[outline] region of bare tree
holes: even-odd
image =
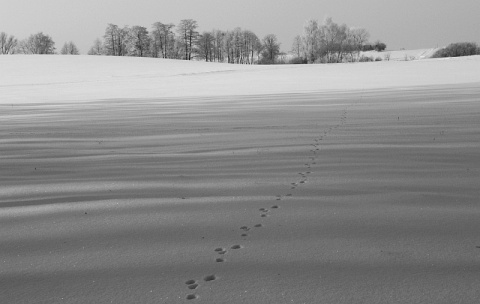
[[[262,44],[259,38],[251,31],[247,30],[243,30],[240,28],[236,28],[232,31],[229,31],[222,33],[223,41],[221,49],[221,53],[228,63],[243,64],[252,64],[256,61],[255,59],[259,54],[262,48]]]
[[[18,40],[13,36],[8,36],[5,32],[1,32],[0,35],[0,54],[11,54],[15,52],[15,49],[18,43]]]
[[[55,44],[51,37],[40,32],[32,35],[26,39],[21,41],[18,46],[20,52],[27,54],[55,54]]]
[[[311,19],[306,21],[304,25],[302,37],[304,50],[306,54],[306,60],[311,63],[314,63],[320,55],[319,53],[320,47],[320,42],[319,31],[318,20]]]
[[[104,53],[104,49],[102,41],[98,38],[94,41],[93,45],[88,52],[88,55],[103,55]]]
[[[174,49],[175,39],[175,35],[172,29],[173,29],[175,25],[170,23],[171,24],[164,24],[160,22],[153,23],[153,29],[151,34],[152,38],[152,56],[155,57],[170,58],[173,47]]]
[[[298,35],[294,37],[294,38],[292,46],[292,52],[297,56],[295,57],[300,58],[302,57],[302,53],[304,50],[303,46],[302,37],[299,35]]]
[[[275,61],[280,52],[280,44],[278,41],[277,37],[273,34],[269,34],[264,37],[262,41],[263,41],[262,61],[261,63],[267,64],[271,64],[275,63]]]
[[[214,61],[220,62],[224,62],[225,61],[224,50],[225,38],[226,32],[219,30],[213,30],[212,32],[212,36],[214,36]]]
[[[184,60],[191,60],[193,52],[193,47],[198,34],[196,30],[198,26],[196,21],[191,19],[185,19],[181,20],[177,28],[177,31],[179,35],[184,48]]]
[[[253,64],[255,61],[255,56],[256,54],[258,58],[258,56],[261,51],[263,47],[261,42],[257,35],[251,31],[247,30],[244,32],[245,46],[246,58],[247,58],[245,63],[248,64]]]
[[[145,27],[137,26],[130,27],[127,32],[126,41],[127,54],[131,56],[143,57],[147,55],[150,49],[151,40],[147,30]]]
[[[213,61],[214,45],[215,38],[214,37],[210,32],[204,32],[200,35],[199,35],[197,40],[198,54],[201,58],[205,59],[206,62],[211,61]]]
[[[321,55],[325,58],[326,62],[342,62],[343,59],[346,53],[347,45],[347,34],[348,28],[345,24],[339,25],[333,22],[332,18],[328,17],[320,28],[321,50]]]
[[[64,44],[62,48],[60,53],[63,55],[79,55],[79,51],[76,45],[71,41],[69,42]]]
[[[368,41],[370,35],[366,29],[362,28],[351,27],[348,31],[347,34],[348,44],[349,48],[348,50],[350,54],[352,61],[358,60],[359,54],[363,47]]]
[[[104,36],[104,49],[106,55],[119,56],[125,56],[127,53],[126,46],[126,42],[128,27],[120,28],[116,25],[112,24],[108,24]]]

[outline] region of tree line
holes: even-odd
[[[89,55],[129,56],[192,60],[203,60],[209,62],[223,62],[235,64],[264,64],[287,63],[285,53],[279,60],[280,50],[280,44],[275,34],[266,35],[262,40],[254,32],[238,27],[232,30],[215,30],[199,32],[197,20],[189,19],[183,19],[178,24],[158,22],[152,23],[150,30],[142,26],[120,26],[113,24],[108,24],[102,37],[96,39],[88,52]],[[369,35],[367,29],[350,27],[345,24],[338,24],[328,17],[323,24],[319,24],[317,20],[312,19],[305,22],[302,34],[295,37],[292,48],[293,58],[289,63],[329,63],[359,60],[359,52],[373,46],[368,43]],[[55,44],[51,37],[40,32],[20,41],[15,38],[4,33],[0,34],[0,45],[2,54],[16,53],[31,54],[56,54]],[[66,42],[60,50],[60,54],[79,54],[79,50],[73,42]],[[381,48],[377,42],[375,49]]]
[[[332,63],[364,61],[360,52],[372,50],[381,51],[386,50],[386,44],[379,41],[373,43],[369,42],[370,34],[366,29],[336,23],[330,18],[326,18],[322,24],[315,19],[307,20],[304,24],[302,33],[294,38],[290,55],[280,52],[280,44],[275,34],[266,35],[262,40],[253,32],[239,27],[225,31],[216,29],[199,33],[197,20],[189,19],[181,20],[178,24],[157,22],[153,23],[150,29],[142,26],[127,26],[121,27],[114,24],[108,24],[102,38],[97,38],[88,52],[89,55],[128,56],[191,60],[201,60],[209,62],[223,62],[235,64],[267,64],[290,63]],[[1,31],[0,36],[0,54],[57,54],[55,43],[51,37],[41,32],[30,35],[27,39],[20,40]],[[473,43],[457,43],[440,50],[434,57],[471,55],[480,53],[479,47]],[[80,53],[74,42],[66,42],[58,53],[76,55]]]
[[[4,32],[0,32],[0,54],[56,54],[55,42],[53,40],[50,36],[41,32],[31,35],[27,38],[19,41],[17,38]],[[71,41],[65,43],[61,49],[60,54],[68,54],[77,55],[79,54],[79,50],[75,44]]]
[[[150,31],[144,26],[128,26],[120,27],[114,24],[108,24],[102,39],[97,38],[87,54],[94,55],[125,56],[147,57],[192,60],[203,60],[209,62],[223,62],[239,64],[250,64],[266,62],[268,58],[278,56],[280,45],[276,36],[272,34],[265,36],[261,41],[253,31],[238,28],[229,31],[215,30],[199,32],[197,22],[192,19],[183,19],[179,24],[156,22],[152,25]]]

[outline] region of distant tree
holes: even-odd
[[[128,27],[121,28],[116,25],[112,24],[108,24],[104,36],[104,50],[106,55],[117,56],[123,56],[127,55],[127,48],[126,43],[128,31]]]
[[[166,24],[159,22],[155,22],[152,27],[153,27],[151,35],[152,45],[151,43],[152,56],[154,57],[171,58],[175,43],[175,35],[172,29],[176,26],[170,23]]]
[[[103,55],[104,53],[104,49],[102,41],[98,38],[94,41],[93,45],[88,52],[88,55]]]
[[[351,56],[353,62],[355,60],[354,59],[359,57],[359,55],[363,48],[366,43],[367,43],[370,36],[369,32],[366,29],[362,28],[357,28],[353,27],[348,30],[347,36],[348,42],[348,50]]]
[[[303,52],[303,58],[309,63],[321,62],[322,63],[331,63],[355,61],[359,58],[360,51],[365,48],[369,35],[368,30],[361,28],[349,27],[345,24],[338,24],[333,22],[332,18],[327,17],[321,25],[314,19],[307,20],[304,24],[301,39],[301,44],[300,46],[298,35],[294,40],[292,50],[299,58],[299,54]],[[290,60],[293,63],[303,63],[301,59]]]
[[[1,32],[0,35],[0,54],[11,54],[15,52],[15,49],[18,43],[18,40],[13,36],[8,36],[5,32]]]
[[[184,60],[191,60],[194,49],[193,49],[196,39],[198,35],[198,32],[196,32],[198,25],[196,21],[191,19],[185,19],[180,21],[179,25],[177,27],[177,31],[180,37],[179,37],[184,49]]]
[[[297,56],[295,57],[300,58],[302,57],[302,53],[304,49],[303,46],[302,37],[299,35],[298,35],[294,37],[294,38],[292,46],[292,52]]]
[[[126,40],[126,44],[127,54],[131,56],[143,57],[148,55],[150,49],[151,39],[147,30],[145,27],[137,26],[133,26],[127,30]]]
[[[202,58],[207,62],[209,61],[213,61],[214,45],[215,38],[214,37],[210,32],[203,32],[202,34],[198,36],[197,42],[198,56]]]
[[[386,48],[387,47],[386,44],[380,41],[376,41],[374,45],[374,49],[379,52],[384,51]]]
[[[362,51],[366,52],[367,51],[373,51],[374,49],[374,45],[370,44],[366,43],[368,44],[363,45],[362,47]]]
[[[79,51],[76,45],[71,41],[69,43],[65,42],[65,43],[62,48],[60,53],[63,55],[79,55]]]
[[[335,63],[342,62],[349,50],[348,41],[348,28],[345,23],[340,25],[334,22],[333,22],[332,18],[329,17],[325,19],[324,24],[320,28],[320,42],[321,48],[320,52],[326,63]]]
[[[262,41],[263,43],[262,59],[261,62],[263,64],[274,64],[276,60],[276,59],[280,53],[280,44],[278,41],[277,37],[273,34],[269,34],[264,37]]]
[[[311,19],[306,21],[303,28],[303,32],[302,36],[304,50],[306,59],[311,63],[314,63],[320,55],[319,53],[320,49],[320,42],[321,44],[320,38],[321,39],[319,30],[318,21],[314,19]]]
[[[27,39],[23,40],[19,43],[18,48],[21,53],[28,54],[55,54],[55,43],[49,35],[46,35],[40,32],[32,35]]]
[[[238,27],[231,31],[227,31],[224,35],[223,44],[223,51],[228,63],[243,64],[253,64],[258,58],[259,53],[262,48],[262,44],[256,34],[251,31],[247,30],[243,30],[239,27]]]
[[[255,33],[252,32],[248,30],[244,32],[245,44],[246,48],[245,50],[247,55],[247,59],[246,63],[249,64],[253,64],[255,61],[255,53],[257,58],[257,60],[259,55],[263,48],[262,42],[260,40]]]
[[[463,56],[480,55],[480,49],[476,43],[470,42],[463,42],[459,43],[453,43],[444,48],[440,49],[433,54],[432,56],[433,58],[448,57],[458,57]]]
[[[214,52],[213,57],[214,55],[214,61],[220,62],[224,62],[225,60],[224,50],[225,46],[225,37],[226,33],[224,31],[218,30],[214,30],[212,31],[212,35],[214,38]]]

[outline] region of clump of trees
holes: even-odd
[[[36,33],[31,35],[27,38],[23,40],[19,40],[12,35],[9,35],[1,31],[0,36],[0,54],[56,54],[55,42],[53,40],[50,36],[41,32]],[[73,42],[66,43],[61,50],[61,54],[79,54],[79,50]]]
[[[470,42],[462,42],[460,43],[453,43],[444,48],[440,49],[433,54],[431,58],[452,57],[469,56],[476,55],[480,55],[480,48],[476,43]]]
[[[372,51],[374,50],[378,52],[381,52],[385,50],[387,46],[386,44],[378,40],[375,43],[371,44],[366,44],[362,47],[362,51]]]
[[[76,45],[71,41],[69,42],[64,44],[60,52],[63,55],[79,55],[79,51]]]
[[[108,24],[102,40],[97,38],[87,54],[92,55],[127,56],[148,57],[191,60],[195,59],[210,62],[224,62],[236,64],[255,64],[265,57],[264,62],[274,62],[279,53],[279,44],[276,36],[270,35],[261,40],[251,31],[238,28],[228,31],[217,30],[198,32],[198,25],[196,21],[191,19],[185,19],[180,21],[178,25],[171,23],[155,22],[149,32],[144,26],[120,27],[113,24]]]
[[[31,35],[26,39],[19,42],[17,50],[18,50],[18,53],[27,54],[55,54],[55,43],[52,38],[48,35],[41,32]]]
[[[307,20],[304,25],[303,33],[295,38],[292,47],[292,52],[297,56],[291,61],[297,63],[305,62],[312,63],[333,63],[359,61],[360,53],[368,42],[369,34],[367,30],[363,28],[350,27],[345,24],[337,24],[330,18],[326,18],[322,25],[316,19]]]

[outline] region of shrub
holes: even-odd
[[[358,61],[361,62],[372,62],[374,61],[373,57],[368,57],[363,55],[361,56],[360,57]]]
[[[374,49],[379,52],[384,51],[386,48],[387,47],[385,43],[378,41],[377,41],[374,46]]]
[[[376,56],[375,61],[382,61],[382,58],[381,57],[377,57]]]
[[[295,57],[289,60],[289,64],[307,64],[308,62],[307,60],[301,57]]]
[[[431,58],[452,57],[468,56],[475,55],[480,55],[480,49],[476,43],[470,42],[463,42],[461,43],[453,43],[444,48],[440,49],[433,54]]]
[[[277,63],[275,61],[268,58],[263,57],[259,59],[257,63],[260,65],[272,65]]]
[[[362,46],[362,51],[367,52],[365,51],[370,51],[374,50],[374,46],[370,44],[367,44]]]

